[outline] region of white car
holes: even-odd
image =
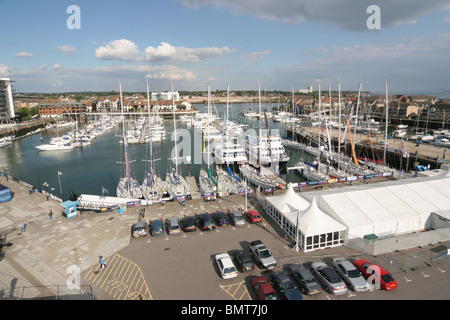
[[[314,273],[325,288],[327,292],[338,295],[347,293],[347,289],[346,285],[343,280],[342,280],[334,269],[323,262],[315,262],[311,264],[311,266]]]
[[[225,253],[221,254],[217,254],[215,257],[215,260],[219,269],[220,272],[223,279],[229,279],[237,277],[238,273],[236,268],[233,263],[229,254]]]
[[[359,270],[349,261],[344,258],[334,258],[332,261],[333,266],[337,272],[347,284],[350,289],[354,291],[361,292],[367,291],[370,289],[368,283],[363,277]]]

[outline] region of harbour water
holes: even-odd
[[[47,182],[49,186],[47,191],[64,200],[68,200],[71,192],[77,195],[85,194],[102,195],[102,190],[106,189],[111,197],[116,195],[116,187],[121,175],[121,162],[123,158],[120,142],[121,128],[117,127],[96,138],[90,145],[66,151],[49,152],[45,151],[38,151],[34,146],[41,144],[41,137],[44,144],[57,134],[57,131],[46,131],[15,141],[9,146],[0,149],[0,172],[7,172],[8,176],[24,181],[39,189],[43,188],[43,183]],[[167,118],[164,123],[168,137],[162,142],[154,142],[155,166],[156,173],[164,179],[166,175],[173,167],[173,163],[170,159],[174,144],[171,138],[173,130],[173,120]],[[180,173],[185,176],[193,176],[197,178],[201,167],[207,167],[206,161],[199,165],[198,154],[202,152],[201,133],[194,128],[190,128],[177,119],[177,130],[182,132],[190,131],[191,141],[191,164],[181,163],[178,168]],[[129,144],[132,174],[140,183],[144,180],[149,152],[147,144]],[[260,120],[242,117],[239,112],[251,109],[255,110],[258,106],[247,104],[237,104],[232,106],[229,118],[238,123],[244,123],[258,131]],[[313,157],[303,151],[285,148],[290,158],[287,166],[293,166],[299,158],[303,157],[308,161]],[[284,125],[268,119],[270,129],[278,129],[281,136],[285,135]],[[226,108],[224,104],[215,105],[218,114],[222,119]],[[291,174],[288,181],[300,181],[300,177],[296,174]],[[207,105],[194,105],[201,112],[206,112]],[[270,106],[264,106],[266,110],[270,110]],[[265,127],[264,120],[261,127]]]

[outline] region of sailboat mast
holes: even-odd
[[[384,153],[383,157],[384,165],[386,165],[386,155],[387,147],[388,139],[387,141],[388,131],[388,110],[389,106],[388,93],[388,83],[386,80],[385,84],[386,90],[386,95],[385,99],[386,101],[385,109],[386,117],[385,122],[386,120],[385,129],[385,138]]]
[[[338,109],[339,114],[339,118],[338,121],[339,125],[338,134],[338,168],[339,170],[341,155],[341,84],[339,80],[338,82],[338,105],[339,111]]]
[[[174,128],[174,132],[175,150],[175,158],[174,156],[175,162],[175,173],[177,177],[178,175],[178,157],[177,140],[176,121],[175,105],[174,94],[174,86],[172,82],[172,98],[173,112]]]
[[[128,144],[126,136],[125,125],[125,120],[123,106],[123,102],[122,89],[121,82],[119,79],[120,95],[121,112],[122,118],[122,123],[123,121],[122,127],[123,141],[124,151],[126,170],[126,174],[127,184],[128,190],[130,190],[131,182],[131,175],[130,170],[129,155]]]

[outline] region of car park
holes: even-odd
[[[234,210],[229,213],[230,218],[234,226],[244,226],[245,224],[245,220],[242,214],[239,210]]]
[[[164,233],[163,221],[160,219],[156,219],[154,220],[150,220],[149,225],[149,233],[153,236],[163,235]]]
[[[343,280],[342,280],[334,269],[323,262],[315,262],[311,264],[312,270],[318,279],[322,284],[327,292],[338,295],[347,293],[347,289],[346,285]]]
[[[298,264],[289,264],[286,268],[288,272],[297,282],[299,284],[300,290],[303,294],[312,295],[318,294],[322,292],[322,288],[310,271],[303,266]]]
[[[257,276],[251,279],[252,288],[255,290],[259,300],[278,300],[275,291],[273,287],[267,278],[262,276]]]
[[[255,223],[262,222],[262,218],[261,216],[257,211],[253,210],[250,210],[245,213],[245,214],[247,218],[251,223]]]
[[[216,224],[216,226],[224,226],[229,225],[229,220],[227,216],[224,212],[218,211],[212,214],[214,220]]]
[[[199,214],[196,216],[197,224],[198,228],[203,231],[210,231],[216,229],[216,226],[213,219],[211,215],[207,213],[201,213],[203,214]]]
[[[383,289],[389,291],[396,289],[398,285],[395,279],[384,269],[380,265],[374,264],[369,261],[365,259],[356,259],[353,263],[358,269],[367,279],[369,283],[373,283],[377,289]]]
[[[169,235],[173,235],[180,234],[181,232],[179,220],[179,218],[175,217],[171,217],[173,218],[168,218],[166,221],[166,226],[167,232]]]
[[[234,254],[234,260],[235,260],[239,270],[242,272],[250,271],[255,269],[255,265],[249,253],[245,251],[239,251]]]
[[[132,237],[135,238],[145,236],[147,235],[147,223],[142,221],[140,221],[132,225]]]
[[[229,279],[234,278],[238,276],[238,273],[232,261],[230,256],[226,253],[221,253],[223,254],[218,254],[215,256],[215,260],[219,269],[220,272],[223,279]]]
[[[185,217],[180,220],[181,228],[184,232],[192,232],[197,230],[197,227],[195,217],[186,215]]]
[[[360,271],[349,261],[344,258],[338,257],[340,258],[334,258],[332,261],[334,268],[351,290],[358,292],[362,292],[370,290],[368,283],[363,277]]]
[[[274,288],[276,288],[284,299],[289,300],[304,300],[300,292],[294,283],[290,278],[287,273],[282,271],[278,271],[271,274],[271,282]]]

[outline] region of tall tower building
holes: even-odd
[[[11,119],[15,117],[14,105],[12,91],[11,82],[11,78],[0,78],[0,122],[7,122]]]

